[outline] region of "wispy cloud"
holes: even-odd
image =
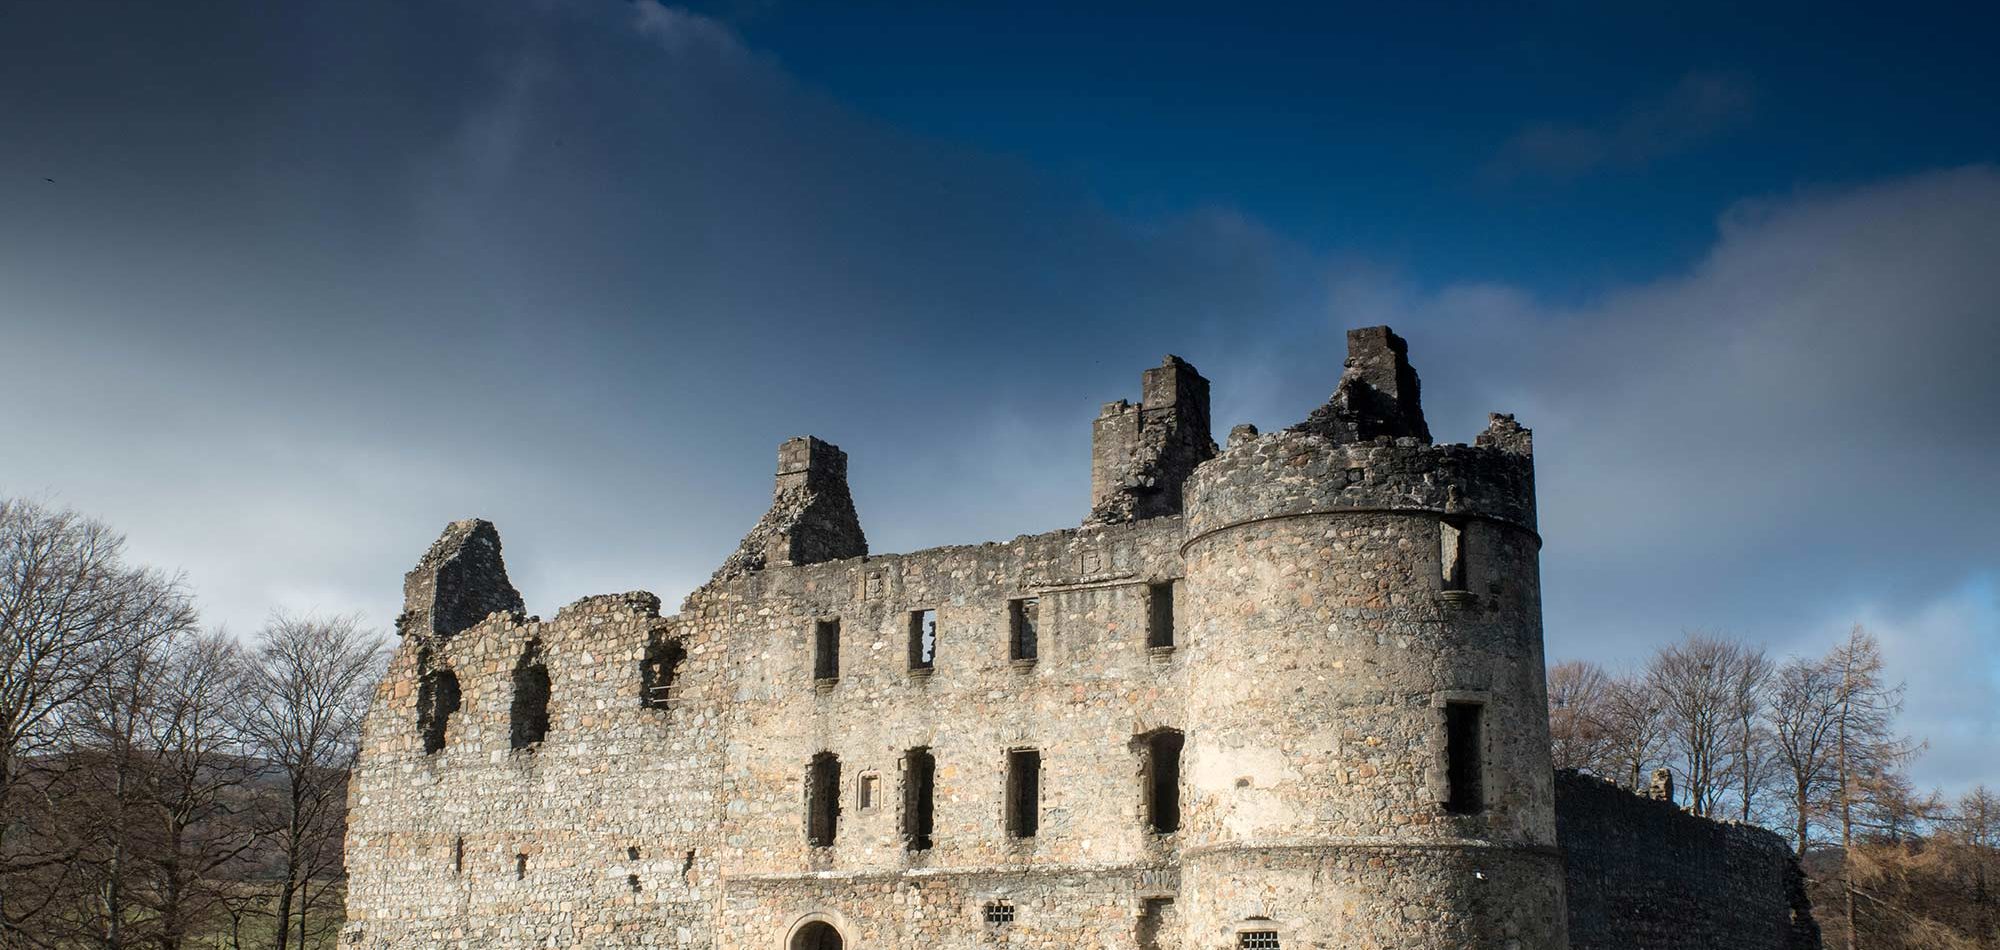
[[[1757,100],[1752,83],[1740,75],[1723,72],[1692,72],[1663,94],[1634,103],[1619,113],[1593,123],[1534,122],[1520,129],[1503,145],[1488,167],[1488,173],[1503,179],[1531,175],[1574,177],[1609,168],[1637,168],[1684,152],[1717,135],[1750,120]]]

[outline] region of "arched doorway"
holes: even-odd
[[[795,933],[787,950],[844,950],[845,944],[839,932],[831,925],[823,921],[811,921],[799,928]]]

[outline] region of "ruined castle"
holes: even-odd
[[[1546,708],[1531,433],[1501,414],[1469,445],[1433,444],[1403,340],[1379,326],[1349,333],[1347,365],[1329,402],[1283,432],[1237,426],[1221,448],[1212,440],[1207,381],[1178,357],[1144,372],[1139,401],[1107,404],[1093,424],[1090,515],[1083,526],[1001,542],[871,555],[837,446],[805,437],[779,447],[774,503],[712,577],[671,616],[645,591],[583,598],[546,620],[524,614],[491,523],[454,522],[406,578],[398,649],[366,723],[347,837],[349,948],[1032,948],[1442,950],[1812,950],[1818,940],[1789,851],[1769,832],[1705,821],[1582,776],[1551,774]]]

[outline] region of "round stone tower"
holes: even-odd
[[[1530,433],[1498,414],[1473,445],[1432,445],[1403,340],[1379,326],[1350,332],[1347,368],[1333,399],[1298,427],[1266,436],[1239,431],[1222,454],[1198,467],[1186,485],[1186,593],[1194,614],[1187,659],[1187,757],[1181,917],[1188,948],[1345,947],[1387,950],[1562,950],[1567,947],[1561,861],[1557,855],[1545,690]]]

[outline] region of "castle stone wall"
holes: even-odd
[[[1530,432],[1499,414],[1472,445],[1431,445],[1401,338],[1374,327],[1357,333],[1336,395],[1298,427],[1264,436],[1240,426],[1219,456],[1208,434],[1207,381],[1176,357],[1145,373],[1141,403],[1113,403],[1096,427],[1091,514],[1084,526],[985,544],[870,555],[836,445],[801,437],[781,446],[771,507],[711,579],[668,617],[647,592],[584,598],[545,620],[524,614],[490,523],[454,522],[408,576],[399,647],[367,721],[351,790],[347,950],[590,948],[1239,950],[1244,947],[1464,950],[1666,949],[1667,920],[1708,913],[1740,950],[1810,950],[1785,940],[1793,918],[1756,880],[1784,869],[1753,834],[1645,811],[1551,784]],[[1032,836],[1014,833],[1010,755],[1037,753]],[[928,840],[912,840],[912,753],[921,748],[935,765]],[[1739,885],[1757,896],[1739,911],[1702,906]],[[1179,748],[1177,771],[1152,772],[1155,750]],[[1033,617],[1033,651],[1016,633]]]
[[[1806,894],[1804,875],[1783,838],[1765,829],[1741,823],[1708,821],[1680,810],[1670,802],[1640,797],[1594,777],[1565,772],[1556,775],[1558,837],[1566,858],[1571,950],[1820,950],[1820,934]]]

